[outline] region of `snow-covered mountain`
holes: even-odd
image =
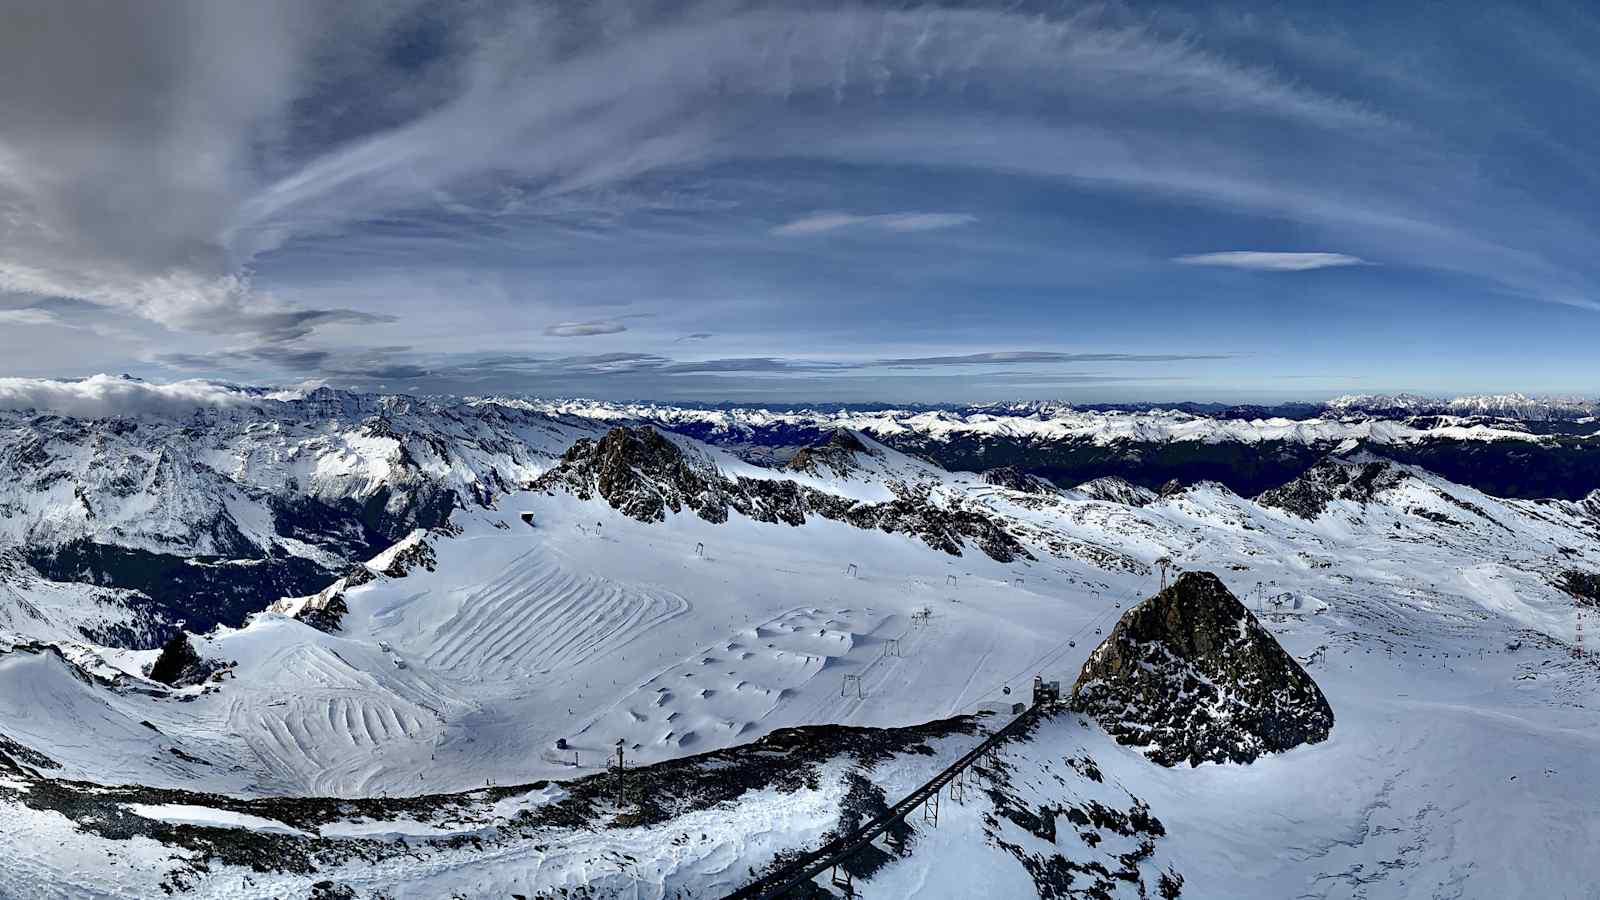
[[[240,620],[280,596],[307,593],[416,528],[437,527],[460,506],[482,506],[533,481],[577,437],[594,432],[593,427],[523,410],[401,397],[380,397],[321,389],[290,399],[254,398],[248,406],[198,407],[183,414],[87,419],[31,412],[0,412],[0,464],[10,475],[0,487],[0,549],[20,555],[45,578],[141,592],[149,598],[150,627],[133,632],[160,637],[164,620],[186,619],[193,630]]]
[[[941,410],[825,410],[707,409],[591,401],[544,401],[497,398],[476,401],[610,423],[646,422],[716,443],[780,444],[783,436],[808,437],[842,428],[882,437],[915,435],[928,440],[949,442],[973,435],[1018,437],[1041,441],[1083,439],[1104,447],[1123,441],[1212,444],[1285,442],[1304,445],[1359,440],[1383,444],[1411,444],[1432,439],[1540,441],[1540,435],[1516,423],[1516,416],[1501,416],[1507,421],[1481,422],[1469,418],[1492,413],[1462,413],[1460,422],[1436,417],[1432,408],[1417,408],[1431,417],[1420,422],[1392,421],[1361,415],[1295,419],[1275,417],[1249,419],[1214,417],[1176,409],[1116,409],[1080,408],[1065,404],[1021,404]],[[1384,398],[1342,398],[1329,406],[1330,411],[1365,413],[1361,399],[1381,402]]]
[[[1600,401],[1579,397],[1532,397],[1519,393],[1492,395],[1469,395],[1450,398],[1434,398],[1410,394],[1388,395],[1346,395],[1328,401],[1326,409],[1340,414],[1405,415],[1443,415],[1489,417],[1536,422],[1592,420],[1600,415]]]
[[[851,865],[863,896],[1417,896],[1518,896],[1528,874],[1507,852],[1503,829],[1540,829],[1559,867],[1538,873],[1541,896],[1577,896],[1600,875],[1586,854],[1595,773],[1597,668],[1572,656],[1579,609],[1600,609],[1600,493],[1525,499],[1458,483],[1412,462],[1440,444],[1503,469],[1557,457],[1591,468],[1589,436],[1497,418],[1231,420],[1178,411],[1079,410],[1053,405],[949,411],[811,413],[375,397],[322,390],[114,418],[0,412],[0,457],[15,475],[0,490],[0,850],[0,896],[201,896],[721,896],[885,808],[1006,721],[1033,678],[1098,683],[1100,704],[1035,720],[946,793],[938,822],[914,815]],[[1215,479],[1119,475],[1142,459],[1201,448],[1289,473],[1245,494]],[[1211,617],[1209,638],[1184,638],[1161,579],[1182,571],[1240,602]],[[162,641],[182,627],[197,656],[173,686],[152,678]],[[1063,447],[1097,461],[1086,479],[1040,477]],[[1276,678],[1329,707],[1301,704],[1288,731]],[[1238,644],[1267,667],[1202,658]],[[1188,748],[1168,758],[1140,741],[1157,732]],[[985,463],[947,469],[940,446]],[[1232,761],[1162,768],[1152,758]],[[607,772],[620,747],[632,779]]]
[[[1158,592],[1164,566],[1211,573],[1251,611],[1251,646],[1281,645],[1314,681],[1336,718],[1326,739],[1239,763],[1162,769],[1085,717],[1049,715],[1001,748],[933,820],[913,815],[854,881],[864,896],[1044,896],[1094,885],[1099,896],[1392,897],[1439,894],[1517,896],[1528,870],[1508,854],[1505,829],[1543,829],[1545,852],[1564,864],[1539,871],[1543,896],[1577,896],[1597,878],[1583,828],[1600,775],[1592,767],[1600,670],[1570,657],[1576,622],[1572,594],[1600,573],[1600,493],[1582,500],[1500,498],[1365,450],[1332,456],[1254,499],[1207,480],[1152,491],[1110,478],[1064,490],[1020,474],[953,473],[854,430],[832,431],[780,465],[756,465],[729,449],[636,426],[596,429],[597,416],[477,403],[469,413],[427,404],[371,419],[221,419],[201,436],[142,420],[130,434],[159,434],[167,462],[129,452],[140,472],[173,467],[168,442],[215,461],[193,481],[233,492],[215,511],[252,542],[296,540],[327,555],[324,579],[240,622],[191,636],[208,678],[173,688],[147,677],[158,652],[112,646],[83,611],[115,621],[139,596],[43,579],[14,554],[0,672],[0,893],[133,897],[172,892],[219,896],[719,896],[901,797],[1004,720],[1035,674],[1070,682],[1135,601]],[[436,522],[397,514],[393,544],[353,562],[342,544],[291,537],[236,512],[272,476],[224,477],[253,472],[294,473],[337,510],[424,474],[458,493]],[[85,535],[166,550],[191,546],[177,516],[149,530],[54,531],[8,520],[15,536]],[[102,498],[115,473],[47,448],[65,483],[81,478]],[[65,447],[134,440],[102,422]],[[606,772],[620,746],[633,779]]]
[[[961,411],[832,411],[711,410],[577,401],[456,400],[358,394],[328,389],[281,391],[194,383],[128,407],[124,416],[89,418],[32,410],[0,411],[0,464],[13,474],[0,488],[0,539],[38,578],[129,592],[144,598],[116,632],[136,646],[154,646],[182,620],[193,630],[236,624],[279,597],[310,594],[414,529],[439,526],[455,508],[484,507],[534,482],[579,438],[596,438],[615,424],[645,424],[727,448],[746,461],[745,478],[757,478],[797,461],[815,471],[826,471],[833,435],[857,434],[949,469],[975,470],[1008,487],[1069,488],[1082,482],[1088,496],[1137,498],[1171,481],[1217,480],[1247,495],[1278,486],[1332,452],[1368,447],[1441,470],[1491,492],[1577,498],[1600,486],[1600,473],[1586,462],[1593,440],[1585,434],[1541,432],[1517,421],[1439,417],[1404,421],[1355,417],[1296,420],[1215,418],[1174,410],[1080,410],[1059,404],[996,405]],[[150,386],[109,378],[101,391],[155,390]]]
[[[1079,407],[1054,403],[996,404],[958,409],[794,410],[686,408],[648,404],[504,399],[487,402],[601,424],[647,424],[728,448],[754,461],[779,464],[800,447],[819,442],[838,429],[851,430],[954,470],[984,471],[1005,466],[1065,487],[1112,475],[1153,490],[1170,481],[1217,480],[1239,493],[1253,494],[1285,483],[1329,453],[1367,449],[1444,474],[1452,480],[1502,496],[1579,498],[1600,487],[1600,468],[1591,461],[1600,442],[1600,422],[1591,417],[1544,414],[1532,405],[1519,417],[1518,406],[1464,398],[1456,407],[1429,405],[1413,397],[1389,407],[1381,397],[1370,406],[1348,399],[1320,407],[1194,409]]]

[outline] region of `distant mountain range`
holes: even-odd
[[[1007,467],[1066,486],[1114,475],[1151,489],[1169,482],[1219,481],[1240,494],[1252,495],[1287,482],[1330,453],[1364,449],[1435,471],[1455,481],[1502,496],[1581,498],[1600,486],[1600,420],[1579,414],[1579,401],[1537,401],[1511,395],[1423,402],[1413,398],[1345,398],[1322,406],[1265,407],[1079,406],[1050,402],[1009,403],[942,409],[821,409],[711,408],[573,400],[547,401],[499,398],[473,401],[548,414],[566,420],[614,424],[646,423],[734,450],[754,461],[782,462],[797,449],[823,440],[836,429],[854,430],[953,470],[978,471]],[[1481,410],[1504,410],[1518,415],[1491,415]]]
[[[783,414],[813,413],[952,412],[959,414],[1030,415],[1053,416],[1066,411],[1103,412],[1177,411],[1218,419],[1290,418],[1308,419],[1321,417],[1447,415],[1504,418],[1531,422],[1572,421],[1600,417],[1600,400],[1580,397],[1540,397],[1516,393],[1438,397],[1405,393],[1397,394],[1344,395],[1325,401],[1289,401],[1273,404],[1257,404],[1190,401],[1109,403],[1072,403],[1043,400],[967,404],[811,403],[705,403],[679,402],[670,404],[610,403],[606,405],[632,408],[661,406],[702,412],[721,411],[736,412],[754,409]],[[561,404],[584,401],[544,401]]]
[[[125,417],[77,417],[31,411],[0,412],[0,462],[9,476],[0,488],[0,547],[23,576],[98,589],[96,615],[72,621],[73,632],[149,645],[184,621],[191,631],[234,622],[280,597],[310,594],[415,529],[441,527],[454,509],[487,507],[506,495],[529,487],[573,444],[621,425],[647,425],[720,447],[759,467],[779,470],[844,433],[859,434],[948,471],[988,473],[993,484],[1074,488],[1138,498],[1169,487],[1215,481],[1241,496],[1254,496],[1294,480],[1332,454],[1365,452],[1428,469],[1454,482],[1504,498],[1581,500],[1600,488],[1600,423],[1583,415],[1580,401],[1537,401],[1517,395],[1426,401],[1412,397],[1339,398],[1314,414],[1234,407],[1207,413],[1171,408],[1091,408],[1044,402],[950,408],[786,410],[503,398],[454,399],[371,395],[328,389],[281,392],[226,386],[227,405],[163,406]],[[948,530],[921,523],[907,530]]]

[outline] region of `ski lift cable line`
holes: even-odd
[[[1075,640],[1088,632],[1090,628],[1096,627],[1107,615],[1120,609],[1121,605],[1131,600],[1139,594],[1143,586],[1141,581],[1119,600],[1103,609],[1075,632],[1031,661],[1015,675],[1000,682],[987,691],[978,695],[966,705],[971,706],[981,702],[1003,689],[1007,685],[1053,662],[1074,646]]]

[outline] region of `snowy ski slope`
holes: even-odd
[[[1067,495],[1026,495],[937,471],[874,445],[878,462],[851,476],[804,476],[840,492],[871,489],[850,479],[939,478],[932,503],[959,497],[1000,517],[1037,558],[1002,564],[973,549],[953,557],[914,539],[814,517],[803,525],[704,521],[687,511],[647,524],[563,493],[511,493],[490,509],[458,511],[455,532],[426,535],[434,563],[348,589],[341,631],[329,635],[279,612],[195,641],[203,656],[237,663],[219,683],[167,692],[137,676],[155,654],[78,646],[66,657],[22,647],[0,655],[0,733],[63,764],[62,777],[258,796],[394,797],[568,778],[601,770],[619,739],[631,766],[747,743],[782,726],[819,723],[889,726],[924,722],[1022,696],[1034,672],[1068,681],[1125,606],[1157,588],[1156,558],[1215,572],[1305,661],[1337,714],[1331,740],[1247,765],[1164,770],[1067,715],[1008,753],[1043,780],[1063,754],[1091,753],[1112,782],[1147,801],[1169,831],[1162,861],[1185,874],[1188,897],[1587,897],[1600,872],[1589,850],[1599,838],[1599,669],[1570,656],[1573,602],[1551,583],[1561,566],[1600,567],[1600,522],[1583,503],[1503,501],[1405,467],[1368,502],[1334,498],[1314,520],[1204,484],[1140,507]],[[836,778],[801,793],[757,791],[723,812],[658,827],[549,834],[538,852],[516,842],[480,855],[457,848],[338,876],[396,896],[487,895],[591,884],[605,896],[712,895],[733,876],[831,828],[842,788]],[[57,862],[106,855],[103,839],[64,829],[45,814],[0,801],[0,852],[17,856],[12,891],[63,879],[83,896],[142,896],[139,876],[123,882],[104,866]],[[994,866],[996,896],[1027,895],[982,836],[973,807],[861,887],[869,897],[959,897],[973,867]],[[280,874],[234,891],[241,874],[222,866],[202,887],[213,896],[295,895],[315,879]],[[909,788],[967,745],[952,737],[931,757],[893,761],[881,776],[884,789]],[[129,843],[113,854],[137,873],[159,868],[148,848]],[[430,833],[426,824],[351,822],[342,832]],[[31,830],[74,848],[65,858],[41,855],[20,832]],[[679,832],[706,835],[692,850],[672,844]],[[706,455],[731,470],[743,465],[709,449]]]

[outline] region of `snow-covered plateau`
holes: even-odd
[[[0,420],[0,897],[722,897],[884,811],[1010,720],[1037,675],[1069,685],[1126,613],[1180,572],[1208,572],[1248,610],[1237,633],[1287,651],[1333,711],[1325,737],[1242,762],[1157,764],[1165,755],[1064,706],[1044,710],[951,786],[845,865],[861,897],[1585,898],[1600,884],[1600,666],[1575,654],[1581,612],[1600,610],[1600,492],[1540,496],[1448,480],[1406,454],[1445,441],[1503,455],[1494,472],[1512,471],[1522,450],[1554,444],[1592,476],[1592,423],[1552,432],[1513,418],[1235,420],[1170,411],[783,413],[524,401],[432,401],[316,392],[176,416],[89,420],[21,411]],[[1016,456],[958,472],[918,447],[981,432],[1070,438],[1109,449],[1223,443],[1241,453],[1303,448],[1293,474],[1247,496],[1216,480],[1126,479],[1123,458],[1074,487]],[[186,632],[199,662],[169,684],[150,677],[164,641]],[[810,896],[844,895],[825,870]]]

